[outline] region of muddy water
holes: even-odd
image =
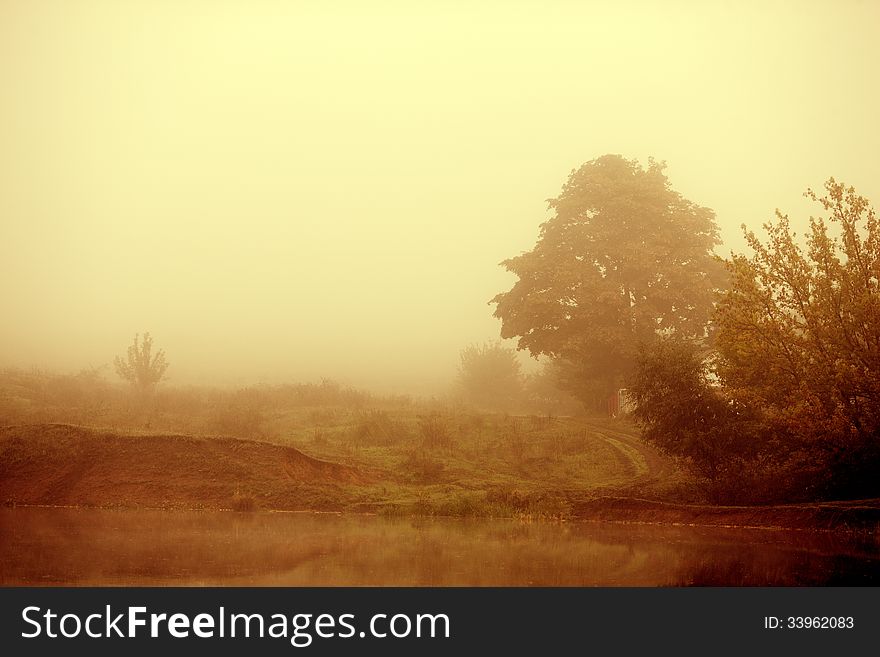
[[[570,522],[562,524],[503,521],[432,519],[388,519],[379,517],[273,513],[192,512],[38,508],[0,508],[0,585],[304,585],[502,586],[834,585],[880,584],[880,543],[876,536],[835,535],[817,532],[728,529]]]

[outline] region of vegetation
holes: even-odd
[[[484,410],[511,411],[522,405],[524,393],[524,379],[515,349],[507,347],[498,342],[479,345],[472,345],[462,350],[460,355],[461,361],[458,378],[458,384],[465,400]]]
[[[163,350],[155,350],[150,334],[136,335],[124,358],[115,358],[115,372],[141,394],[134,396],[105,380],[99,368],[61,376],[17,370],[0,371],[0,424],[72,423],[116,431],[149,428],[151,432],[250,439],[298,450],[318,460],[317,470],[337,464],[365,477],[290,491],[284,478],[292,475],[277,463],[276,501],[295,499],[307,508],[468,516],[514,515],[562,518],[586,496],[614,494],[690,502],[761,503],[863,498],[880,495],[880,225],[870,204],[852,188],[829,179],[824,196],[807,193],[828,215],[810,220],[808,233],[800,239],[783,213],[765,226],[766,241],[746,230],[752,255],[734,255],[727,264],[729,289],[720,293],[719,261],[710,254],[718,239],[712,213],[672,192],[659,164],[650,161],[647,169],[617,156],[603,156],[572,173],[533,251],[503,263],[521,279],[494,300],[504,337],[519,337],[519,346],[545,359],[543,371],[524,377],[515,351],[496,341],[462,349],[456,398],[430,401],[372,395],[330,382],[223,390],[208,388],[156,388],[168,368]],[[585,406],[599,406],[609,391],[623,384],[631,390],[643,439],[685,466],[685,475],[634,439],[634,428],[625,420],[611,424],[573,416],[571,391]],[[245,492],[221,490],[224,506],[250,511],[266,503],[266,493],[252,487],[261,476],[252,474]]]
[[[502,262],[503,266],[520,278],[510,291],[495,296],[495,315],[502,320],[502,338],[518,338],[518,348],[556,360],[564,387],[592,408],[602,409],[609,394],[621,385],[634,368],[639,343],[652,339],[657,332],[672,332],[680,336],[705,336],[712,308],[713,291],[722,284],[723,268],[711,250],[720,242],[713,212],[686,199],[671,189],[661,164],[650,160],[647,168],[617,155],[604,155],[572,172],[560,195],[548,203],[556,215],[541,226],[539,239],[532,251]]]
[[[258,505],[254,496],[237,492],[233,496],[231,504],[231,510],[239,512],[253,512],[258,509]]]
[[[777,213],[777,222],[765,224],[768,242],[763,244],[753,232],[746,233],[753,257],[735,256],[731,261],[732,287],[722,300],[717,317],[718,328],[719,374],[730,394],[761,413],[764,430],[761,439],[782,444],[783,468],[787,471],[805,470],[813,475],[799,483],[815,496],[868,496],[880,492],[880,327],[880,226],[870,203],[851,188],[830,178],[823,198],[808,190],[807,195],[822,206],[828,218],[812,218],[802,246],[785,215]]]
[[[56,376],[36,372],[0,371],[0,426],[60,422],[102,427],[97,438],[74,455],[64,449],[74,428],[42,429],[29,454],[48,481],[46,494],[80,491],[48,485],[69,470],[72,478],[81,478],[98,456],[97,440],[113,463],[105,462],[88,477],[101,477],[100,490],[88,500],[92,505],[107,505],[106,499],[133,489],[132,498],[144,506],[152,493],[186,504],[204,494],[221,508],[249,509],[252,497],[257,508],[346,510],[397,515],[443,515],[497,517],[565,518],[582,497],[631,494],[660,498],[688,486],[687,477],[674,472],[660,479],[653,476],[654,467],[642,452],[631,425],[609,420],[475,413],[453,402],[375,396],[329,383],[254,387],[241,390],[166,387],[157,393],[148,439],[125,441],[125,434],[143,435],[142,422],[121,385],[79,383],[79,393],[66,397],[54,396]],[[319,463],[361,472],[361,478],[335,478],[308,483],[296,469],[291,480],[272,447],[293,447]],[[260,416],[261,442],[233,441],[223,436],[245,438],[253,433],[218,432],[218,418],[226,418],[243,398]],[[107,472],[119,477],[131,469],[131,480],[107,486]],[[173,456],[163,436],[177,434]],[[153,482],[137,468],[152,468],[159,478]],[[325,476],[324,466],[316,466],[318,475]],[[77,503],[65,497],[60,503]]]
[[[128,348],[126,358],[116,357],[114,361],[116,372],[120,378],[128,382],[141,393],[146,393],[152,390],[162,379],[168,367],[163,350],[159,350],[153,355],[152,350],[152,339],[148,331],[143,335],[143,339],[139,344],[139,335],[135,335],[132,345]]]
[[[643,352],[632,386],[638,402],[637,417],[644,427],[644,437],[674,455],[684,457],[709,484],[716,499],[756,501],[869,497],[880,494],[880,285],[880,228],[868,201],[832,178],[826,185],[826,197],[807,192],[828,213],[828,218],[811,218],[809,231],[801,244],[786,215],[777,212],[777,222],[765,224],[766,244],[752,232],[745,232],[754,254],[750,257],[738,255],[730,260],[731,288],[722,297],[716,313],[717,349],[712,360],[702,359],[694,345],[664,340]]]
[[[705,350],[701,350],[693,343],[671,338],[657,340],[650,348],[643,347],[636,372],[630,382],[629,391],[633,394],[636,407],[634,414],[641,426],[643,438],[670,455],[682,458],[706,483],[712,501],[745,501],[756,492],[747,475],[754,465],[759,446],[754,439],[754,418],[749,408],[728,396],[710,381]]]

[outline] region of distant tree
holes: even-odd
[[[163,350],[159,350],[154,354],[152,353],[153,343],[149,333],[145,333],[142,341],[139,342],[139,335],[135,335],[132,345],[128,347],[126,358],[116,357],[114,361],[116,372],[123,379],[127,381],[135,388],[141,392],[149,392],[156,384],[161,381],[168,367]]]
[[[527,375],[525,379],[525,393],[530,409],[548,416],[555,415],[574,415],[581,411],[581,403],[575,398],[565,391],[560,383],[560,368],[557,362],[548,359],[540,369]]]
[[[521,400],[523,391],[523,379],[520,366],[515,349],[506,347],[499,342],[468,346],[460,352],[460,361],[458,383],[466,399],[482,408],[496,410],[510,410]]]
[[[721,356],[719,373],[725,386],[763,412],[775,435],[789,435],[791,450],[807,452],[811,463],[820,464],[828,479],[826,489],[835,494],[856,495],[877,494],[880,469],[880,225],[868,200],[832,178],[825,184],[826,196],[820,197],[810,190],[805,194],[822,206],[828,218],[810,218],[809,230],[801,241],[791,227],[788,217],[777,211],[777,222],[764,224],[768,240],[765,244],[750,230],[745,234],[754,256],[735,255],[730,263],[731,289],[724,295],[717,312],[717,345]]]
[[[720,242],[713,212],[686,199],[671,189],[662,164],[649,159],[647,169],[618,155],[605,155],[573,171],[559,196],[547,202],[556,215],[541,225],[539,238],[533,250],[500,263],[519,278],[510,291],[495,296],[495,315],[502,320],[502,338],[518,337],[518,348],[556,359],[563,371],[562,384],[589,406],[602,407],[608,396],[634,368],[639,343],[653,340],[657,334],[672,333],[682,337],[705,337],[716,289],[724,279],[723,265],[711,250]]]

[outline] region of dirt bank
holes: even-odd
[[[127,507],[229,508],[237,505],[286,510],[337,510],[344,506],[346,485],[365,483],[367,476],[351,467],[312,458],[293,448],[268,443],[228,438],[205,438],[176,435],[130,435],[61,424],[0,427],[0,502],[16,504]]]
[[[630,498],[599,497],[580,501],[573,505],[572,513],[575,518],[585,520],[714,526],[810,529],[843,529],[876,531],[880,524],[880,499],[852,501],[768,506],[713,506],[678,504]]]

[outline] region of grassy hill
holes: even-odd
[[[742,507],[687,504],[671,501],[669,492],[688,483],[679,470],[620,426],[593,420],[564,418],[556,420],[487,416],[459,418],[471,428],[456,427],[447,420],[440,429],[437,416],[394,416],[373,412],[324,422],[323,431],[288,435],[285,443],[228,438],[111,431],[64,424],[36,424],[0,427],[0,501],[14,505],[311,511],[350,511],[405,515],[579,519],[684,525],[875,529],[880,521],[880,500],[812,504]]]
[[[70,505],[113,507],[258,508],[282,510],[337,510],[420,515],[568,517],[573,503],[586,497],[653,486],[668,479],[667,462],[625,432],[600,427],[580,419],[399,412],[338,410],[330,414],[293,413],[275,419],[280,428],[274,438],[262,441],[218,437],[92,429],[68,424],[26,424],[0,428],[0,500],[13,504]]]

